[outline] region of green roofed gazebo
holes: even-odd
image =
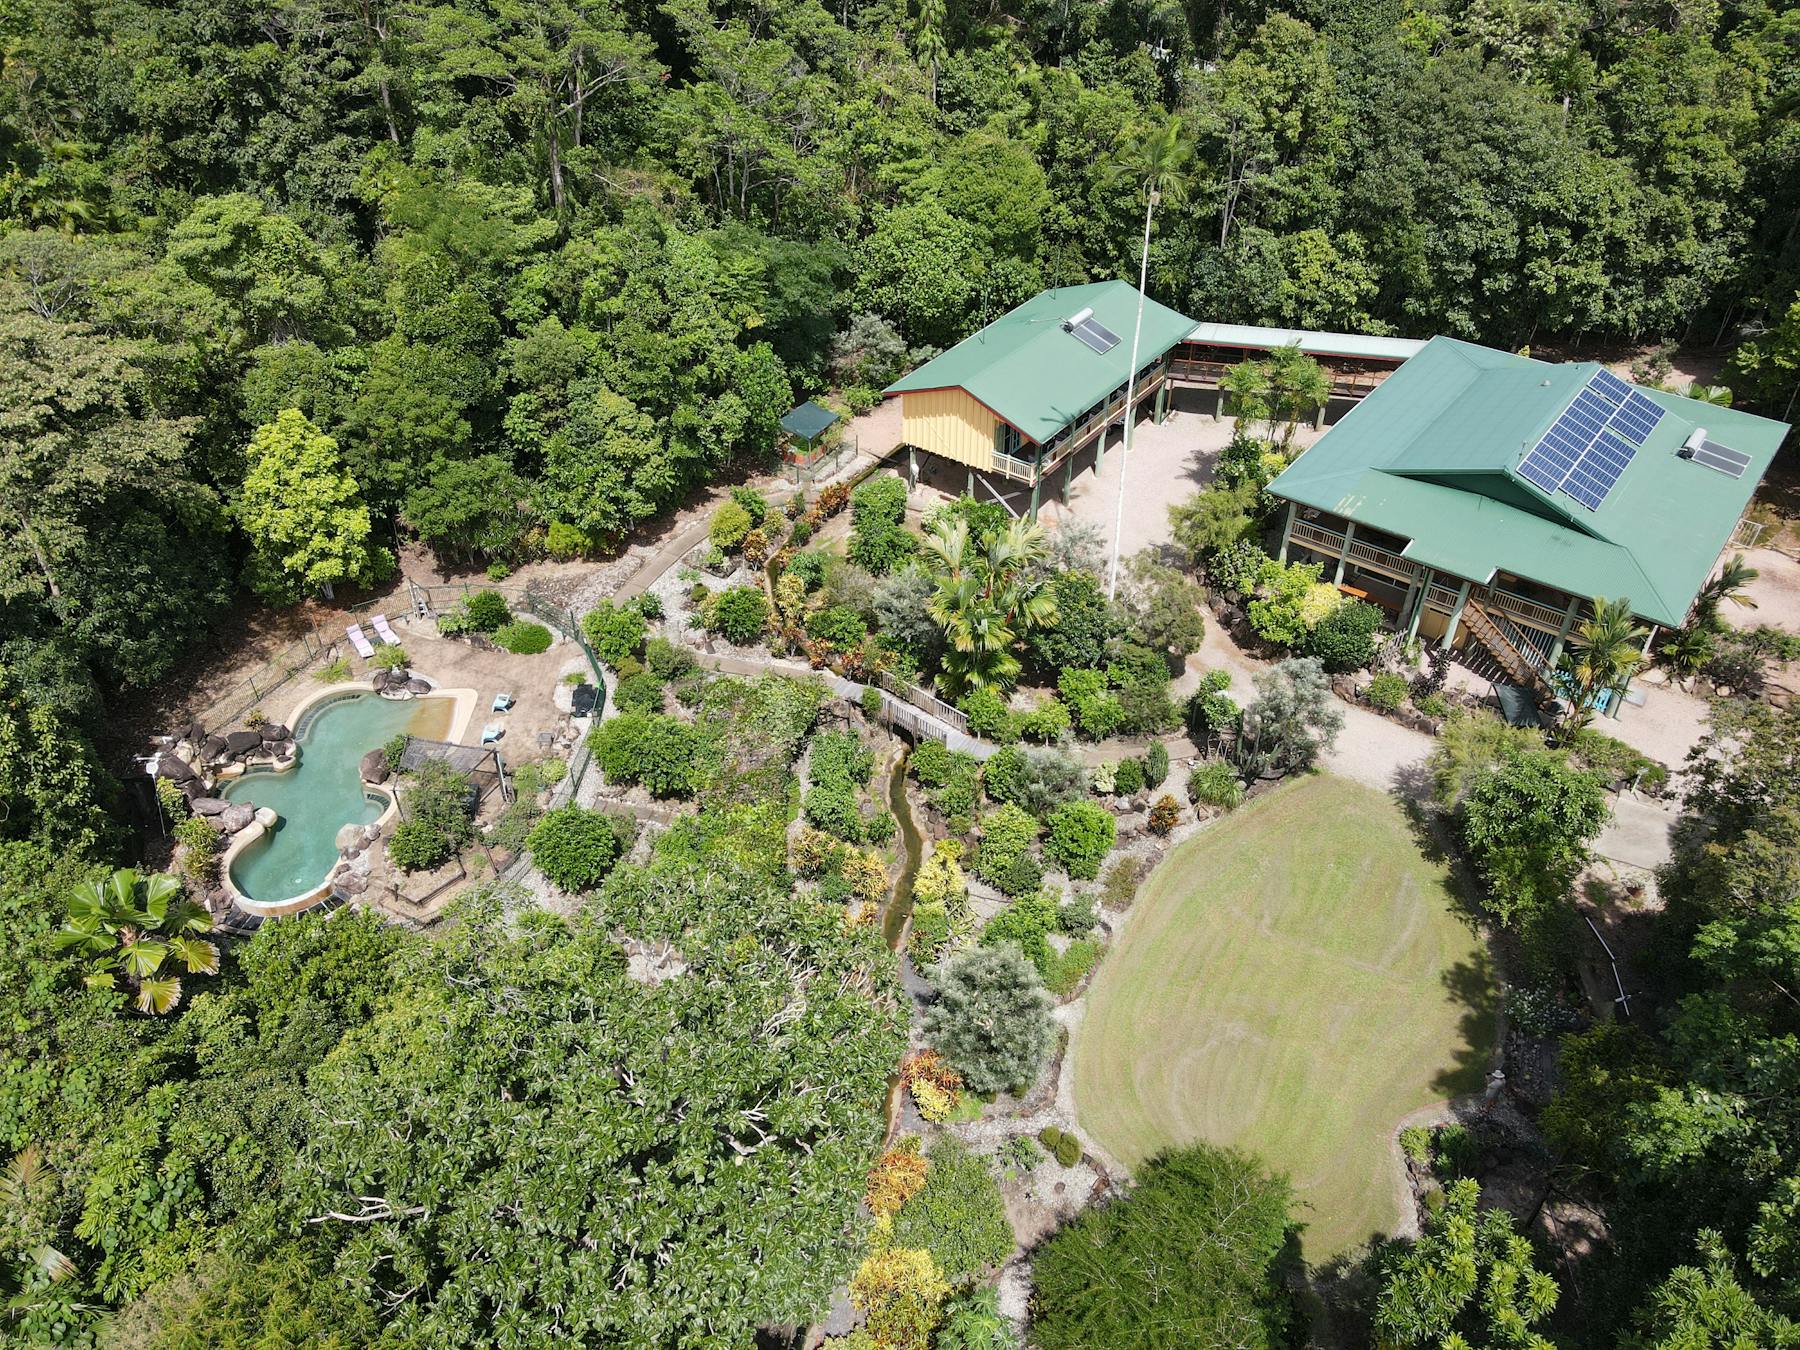
[[[781,429],[791,437],[803,443],[808,451],[813,449],[818,439],[840,420],[840,414],[809,399],[780,418]]]
[[[1512,683],[1548,692],[1542,670],[1555,661],[1590,598],[1628,599],[1635,614],[1653,626],[1680,626],[1711,573],[1789,428],[1780,422],[1627,383],[1594,362],[1552,364],[1437,336],[1387,378],[1272,483],[1269,491],[1287,504],[1281,554],[1320,560],[1328,580],[1388,607],[1409,634],[1457,647],[1471,637],[1489,652]]]

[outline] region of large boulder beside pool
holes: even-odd
[[[341,855],[352,853],[362,848],[362,833],[360,825],[350,822],[340,827],[335,836],[335,846]]]
[[[383,692],[405,688],[409,674],[403,669],[377,670],[371,680],[374,689]]]
[[[226,800],[214,797],[201,796],[190,801],[190,808],[195,814],[203,816],[215,816],[224,812],[229,804]]]
[[[414,676],[405,681],[404,688],[407,692],[417,695],[429,693],[431,689],[430,683],[423,678]]]
[[[384,783],[390,776],[390,771],[385,750],[381,748],[371,750],[364,755],[360,763],[360,776],[366,782],[374,784]]]
[[[178,784],[187,782],[195,777],[195,771],[186,761],[172,754],[159,755],[157,772],[158,776],[166,778]]]
[[[247,828],[255,821],[256,810],[253,805],[245,803],[230,803],[216,818],[227,832],[236,833]]]
[[[291,739],[291,734],[288,727],[283,724],[275,723],[265,723],[259,729],[259,735],[265,744],[275,744]]]
[[[367,891],[369,882],[367,877],[352,872],[334,882],[334,889],[346,897],[353,897],[363,894]]]
[[[238,756],[261,749],[262,738],[259,732],[247,730],[230,732],[225,739],[225,749],[230,755]]]
[[[227,753],[228,744],[225,737],[217,735],[206,737],[199,747],[199,754],[202,762],[209,763],[215,762]]]

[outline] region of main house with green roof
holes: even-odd
[[[1389,609],[1408,633],[1455,647],[1472,635],[1520,684],[1538,684],[1592,597],[1624,598],[1650,626],[1680,626],[1710,575],[1788,429],[1783,423],[1627,383],[1593,362],[1555,365],[1438,336],[1427,343],[1274,480],[1269,491],[1286,503],[1281,556],[1320,560],[1328,579]]]
[[[966,466],[971,473],[993,473],[1034,486],[1103,434],[1122,415],[1131,374],[1132,336],[1137,319],[1138,291],[1115,280],[1045,290],[891,385],[884,393],[901,397],[903,443]],[[1144,300],[1134,405],[1164,397],[1166,356],[1193,329],[1193,321],[1148,298]]]

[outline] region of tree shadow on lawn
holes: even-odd
[[[1450,818],[1435,805],[1429,772],[1423,761],[1397,769],[1392,797],[1405,816],[1415,847],[1426,861],[1445,870],[1444,890],[1455,914],[1477,935],[1487,940],[1486,919],[1480,905],[1482,885],[1452,841]]]
[[[1494,1048],[1497,1042],[1500,999],[1491,962],[1484,950],[1471,959],[1460,960],[1442,972],[1441,983],[1460,1005],[1458,1046],[1452,1063],[1440,1070],[1432,1079],[1432,1088],[1446,1098],[1479,1093],[1494,1062]]]

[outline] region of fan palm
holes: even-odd
[[[1313,414],[1329,400],[1333,383],[1321,365],[1294,346],[1284,346],[1273,349],[1268,363],[1271,415],[1285,423],[1280,446],[1284,455],[1289,453],[1300,418]]]
[[[1572,632],[1569,645],[1556,670],[1574,700],[1571,729],[1585,727],[1597,711],[1596,700],[1607,692],[1620,686],[1642,665],[1648,630],[1635,620],[1628,599],[1609,600],[1596,595],[1591,602],[1592,613]]]
[[[140,875],[135,869],[121,868],[101,881],[86,881],[75,887],[68,900],[68,920],[57,936],[58,946],[81,950],[91,961],[85,984],[92,989],[126,989],[138,1011],[156,1016],[173,1010],[182,998],[180,974],[215,974],[219,968],[218,946],[200,936],[212,928],[212,916],[184,896],[179,879],[167,874]]]
[[[954,699],[972,688],[1006,686],[1017,678],[1021,664],[1012,649],[1016,641],[1031,630],[1056,623],[1057,613],[1044,570],[1039,565],[1048,555],[1048,539],[1043,527],[1035,522],[1015,521],[981,548],[971,539],[967,522],[959,518],[939,523],[927,533],[924,548],[936,577],[936,590],[928,606],[932,617],[943,629],[947,645],[942,674],[946,689]]]
[[[1760,577],[1759,569],[1749,565],[1741,553],[1733,556],[1699,592],[1694,605],[1694,625],[1710,629],[1717,627],[1720,605],[1727,601],[1742,608],[1755,609],[1758,603],[1748,594],[1747,588]]]

